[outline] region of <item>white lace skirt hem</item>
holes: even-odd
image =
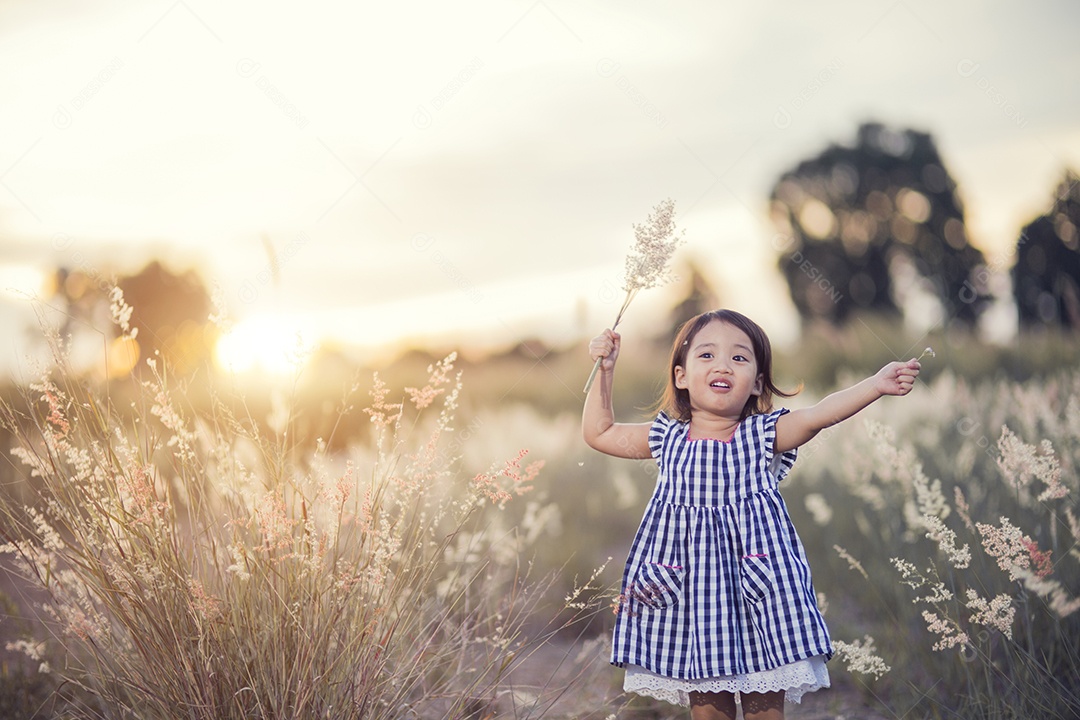
[[[785,691],[786,702],[800,703],[804,694],[831,686],[824,656],[816,656],[770,670],[751,673],[690,680],[662,676],[635,665],[626,665],[624,690],[642,695],[646,695],[676,705],[689,706],[689,692],[734,692],[738,703],[740,693]]]

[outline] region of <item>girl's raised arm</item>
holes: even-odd
[[[783,452],[800,446],[811,439],[824,428],[829,427],[849,418],[881,397],[888,395],[901,396],[908,394],[912,388],[921,366],[917,360],[913,359],[906,362],[894,362],[886,365],[874,375],[849,388],[832,393],[811,407],[792,411],[777,419],[774,452]]]
[[[615,423],[612,402],[612,394],[614,367],[618,356],[621,339],[618,334],[609,329],[591,341],[589,346],[590,356],[593,360],[603,358],[598,374],[587,395],[582,416],[582,432],[585,442],[594,449],[613,456],[631,459],[644,459],[652,456],[648,443],[649,423]]]

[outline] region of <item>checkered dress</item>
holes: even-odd
[[[818,608],[806,556],[777,487],[797,459],[794,449],[774,457],[775,423],[787,410],[783,409],[767,414],[752,415],[741,423],[730,441],[689,440],[689,424],[676,421],[661,413],[650,428],[649,445],[660,469],[657,485],[631,548],[625,570],[610,662],[621,667],[630,663],[667,678],[697,679],[764,671],[810,657],[833,655],[828,632]]]

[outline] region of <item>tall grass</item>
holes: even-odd
[[[829,599],[834,634],[846,640],[871,634],[881,662],[894,668],[879,681],[859,675],[865,689],[893,711],[919,717],[1022,718],[1080,716],[1080,538],[1077,470],[1080,465],[1080,376],[1073,370],[1046,381],[1021,384],[999,381],[971,385],[944,373],[906,401],[879,408],[852,428],[836,428],[806,448],[801,461],[801,485],[788,495],[806,540],[813,539],[811,558],[817,586]],[[851,658],[859,668],[865,654],[854,653]]]
[[[376,381],[367,413],[373,438],[335,455],[323,439],[309,446],[292,437],[292,412],[284,404],[266,421],[250,417],[220,396],[201,414],[183,402],[191,387],[171,387],[166,370],[151,360],[126,392],[95,384],[70,370],[58,343],[55,366],[29,387],[22,408],[6,403],[1,414],[37,499],[25,504],[3,503],[0,557],[43,594],[42,621],[49,635],[8,641],[8,648],[26,652],[41,669],[80,689],[69,712],[84,718],[481,718],[509,708],[517,717],[539,717],[565,688],[514,686],[511,674],[538,646],[596,610],[591,588],[581,588],[554,609],[543,601],[551,579],[533,577],[527,559],[529,531],[506,526],[497,509],[529,490],[541,463],[528,463],[524,449],[478,473],[464,473],[453,427],[461,384],[451,357],[431,367],[424,387],[406,389],[401,402],[391,402],[387,386]],[[355,412],[347,396],[338,413]]]
[[[1,556],[44,592],[46,636],[4,623],[5,639],[53,677],[81,687],[65,717],[489,717],[661,716],[663,707],[619,695],[620,671],[607,667],[604,647],[612,619],[589,588],[618,582],[619,561],[596,573],[609,557],[624,557],[656,477],[654,465],[599,456],[580,441],[580,384],[589,370],[578,358],[500,368],[469,401],[449,361],[429,367],[429,377],[395,399],[379,381],[365,404],[351,391],[334,414],[278,388],[277,401],[240,403],[203,383],[169,381],[166,368],[144,367],[142,381],[106,386],[81,378],[60,363],[4,411],[5,431],[15,437],[29,494],[3,504]],[[1024,360],[1044,369],[1010,381],[997,368],[981,379],[961,379],[974,363],[1002,358],[956,338],[925,363],[920,385],[910,397],[885,399],[806,445],[782,490],[804,543],[839,655],[829,666],[840,698],[854,687],[875,716],[915,718],[1080,717],[1080,480],[1080,371],[1052,370],[1054,353]],[[618,378],[628,418],[653,395],[659,357]],[[568,688],[525,678],[570,657],[592,664],[588,681]],[[17,690],[37,702],[49,684],[31,685],[32,675]],[[541,475],[534,474],[523,446],[548,460]],[[793,408],[814,401],[810,390],[788,402]],[[833,372],[848,356],[817,363]],[[458,402],[470,408],[467,422],[457,422]],[[317,426],[324,442],[300,435]]]
[[[781,488],[805,547],[839,655],[830,665],[835,688],[809,702],[847,701],[853,690],[876,716],[915,718],[1080,717],[1080,592],[1080,499],[1080,372],[1070,369],[1021,383],[994,377],[969,382],[951,374],[940,357],[926,360],[918,389],[907,398],[885,398],[850,421],[830,429],[802,448],[793,473]],[[545,415],[521,406],[489,411],[503,438],[530,439],[550,458],[542,488],[560,509],[562,535],[544,546],[539,557],[551,562],[570,557],[586,568],[609,556],[624,557],[655,479],[655,466],[601,457],[581,444],[576,414]],[[788,402],[793,407],[812,404],[814,392],[808,391]],[[610,617],[598,617],[594,629],[602,638],[609,631]]]

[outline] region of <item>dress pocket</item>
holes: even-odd
[[[774,572],[770,556],[766,554],[754,554],[742,556],[741,569],[741,582],[744,599],[757,604],[771,593],[774,582]]]
[[[681,597],[685,570],[682,566],[651,562],[642,565],[629,593],[632,598],[653,609],[662,609],[675,605]]]

